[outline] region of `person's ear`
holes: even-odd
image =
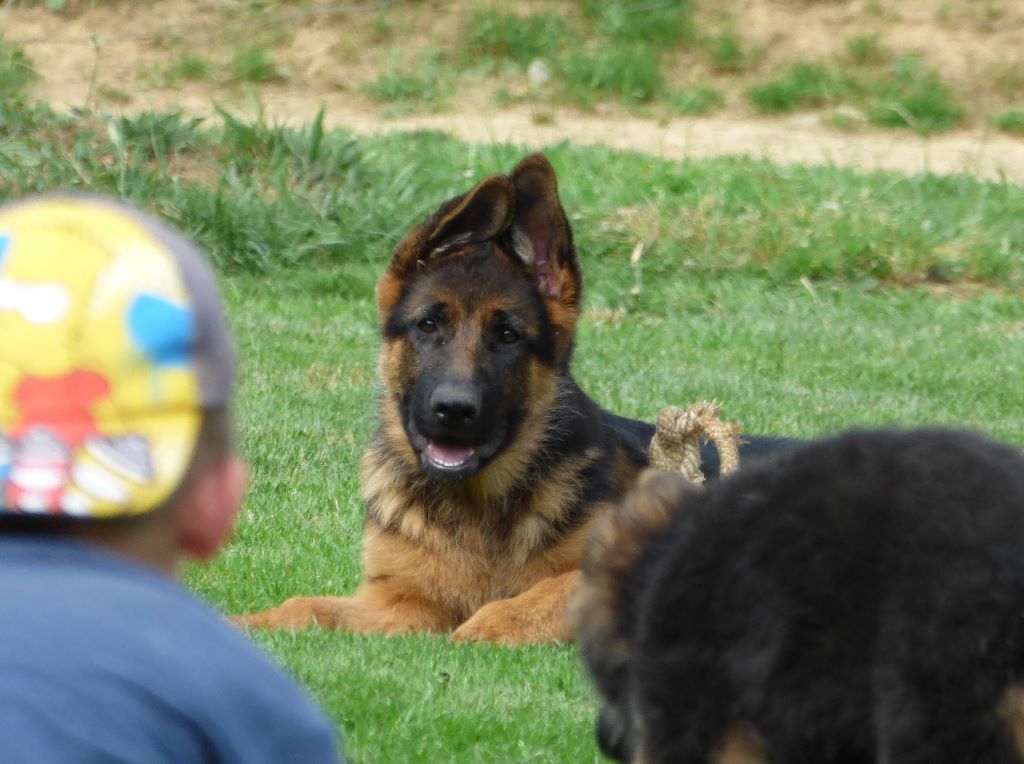
[[[207,560],[214,556],[231,532],[247,488],[248,476],[246,468],[238,457],[232,456],[213,463],[201,469],[191,477],[190,482],[180,498],[181,504],[178,516],[177,534],[179,546],[186,555],[198,560]]]

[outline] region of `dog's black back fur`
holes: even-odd
[[[731,725],[744,724],[754,728],[771,763],[988,764],[1022,761],[1014,747],[1013,728],[1020,720],[1005,718],[1006,691],[1024,678],[1024,459],[1017,450],[973,434],[935,429],[912,432],[859,431],[790,451],[685,497],[666,529],[648,544],[624,582],[620,602],[633,602],[627,696],[632,707],[619,715],[642,719],[642,750],[649,762],[706,762]]]

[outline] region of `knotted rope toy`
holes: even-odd
[[[704,437],[712,442],[717,448],[720,460],[720,475],[725,476],[739,467],[738,438],[739,429],[734,425],[722,421],[719,417],[719,403],[703,401],[686,409],[675,406],[669,406],[662,409],[656,423],[656,431],[650,446],[650,466],[659,469],[682,476],[694,485],[703,485],[704,476],[700,468],[700,438]]]

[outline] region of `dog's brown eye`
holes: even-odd
[[[499,341],[505,344],[511,344],[516,342],[520,339],[520,335],[515,330],[506,327],[499,332]]]
[[[424,318],[418,322],[417,327],[422,332],[429,334],[435,332],[438,328],[435,320],[430,318]]]

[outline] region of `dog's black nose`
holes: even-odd
[[[430,399],[431,410],[439,422],[451,427],[460,427],[465,426],[475,421],[480,412],[481,406],[480,394],[473,385],[467,383],[445,382],[436,387],[431,394]]]

